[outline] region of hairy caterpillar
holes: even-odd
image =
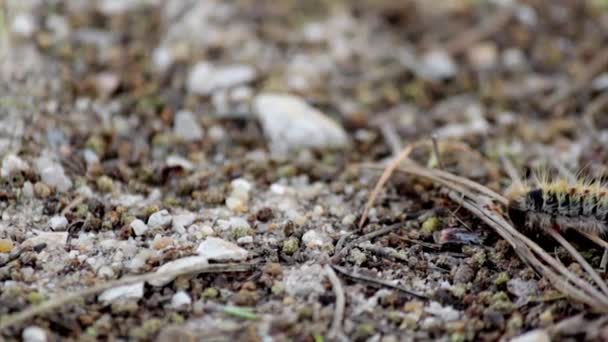
[[[573,184],[564,180],[550,181],[544,180],[538,182],[538,186],[532,187],[525,184],[517,184],[507,191],[506,196],[508,200],[508,216],[516,226],[532,230],[550,227],[563,230],[572,229],[597,235],[602,235],[608,231],[608,188],[598,181],[590,181]]]

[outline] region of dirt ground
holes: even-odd
[[[454,1],[329,1],[55,0],[0,0],[0,208],[0,339],[33,341],[88,340],[232,341],[503,341],[527,333],[520,341],[608,339],[605,317],[561,292],[520,259],[508,243],[476,217],[449,199],[437,184],[411,176],[395,175],[375,202],[364,225],[358,226],[365,204],[386,162],[410,144],[435,135],[440,158],[421,147],[411,157],[424,166],[439,167],[503,193],[515,174],[523,180],[540,168],[557,177],[605,179],[608,156],[608,1]],[[582,274],[580,265],[561,247],[541,235],[532,238],[574,273]],[[590,265],[600,270],[603,250],[566,233]]]

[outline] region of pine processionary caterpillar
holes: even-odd
[[[550,181],[544,180],[538,182],[538,186],[532,187],[525,184],[518,184],[509,189],[505,194],[508,200],[508,216],[516,226],[531,230],[535,230],[550,227],[555,227],[563,230],[572,229],[597,235],[602,235],[608,232],[608,188],[598,181],[586,181],[574,184],[564,180]]]

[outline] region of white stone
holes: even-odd
[[[460,312],[456,310],[450,306],[442,306],[439,302],[432,301],[425,309],[426,312],[435,316],[445,321],[451,321],[458,320],[461,316]]]
[[[85,149],[83,152],[83,156],[87,165],[90,168],[92,166],[99,164],[100,161],[98,156],[93,150],[89,149]]]
[[[191,111],[182,110],[175,113],[174,124],[174,134],[185,141],[195,141],[199,140],[203,138],[203,131],[201,128],[194,115]]]
[[[26,181],[23,185],[22,192],[23,196],[24,196],[27,198],[33,198],[34,196],[34,189],[33,185],[30,181]]]
[[[47,335],[45,330],[37,326],[28,326],[23,330],[22,334],[22,338],[23,342],[46,342],[47,340]]]
[[[149,228],[142,220],[138,219],[134,219],[130,224],[130,226],[135,234],[135,235],[140,236],[144,234]]]
[[[112,278],[114,276],[114,272],[111,267],[110,267],[106,265],[99,268],[98,272],[97,270],[97,275],[100,277],[108,279]]]
[[[232,243],[216,237],[207,237],[199,246],[197,249],[198,254],[210,260],[220,261],[235,260],[245,260],[248,255],[248,251]]]
[[[148,222],[147,223],[150,228],[167,227],[171,224],[172,220],[172,217],[167,210],[163,209],[154,213],[148,218]]]
[[[171,307],[175,309],[180,309],[190,305],[192,303],[192,299],[191,298],[186,292],[182,291],[178,291],[172,296],[171,303]]]
[[[110,72],[101,72],[94,77],[94,83],[96,90],[98,94],[105,97],[110,95],[117,89],[120,84],[120,79],[118,75],[114,73]]]
[[[26,37],[31,37],[37,29],[35,18],[31,14],[27,13],[16,14],[13,20],[11,29],[14,34]]]
[[[347,225],[352,225],[356,220],[356,216],[352,214],[345,215],[342,221],[342,224]]]
[[[201,95],[208,95],[217,90],[229,88],[252,81],[256,77],[256,73],[255,69],[247,65],[239,65],[217,66],[204,62],[197,64],[192,68],[188,77],[187,87],[190,92]]]
[[[133,272],[138,271],[143,268],[146,264],[147,261],[152,255],[151,251],[147,250],[142,250],[136,255],[128,261],[127,265],[126,265],[129,270]]]
[[[166,161],[166,165],[169,167],[180,167],[185,170],[192,170],[195,166],[187,159],[178,155],[171,155],[167,157]]]
[[[63,247],[67,242],[68,232],[54,232],[34,231],[38,234],[36,236],[29,238],[23,242],[23,246],[35,246],[45,242],[49,246],[56,246]]]
[[[514,48],[508,48],[503,52],[501,56],[502,62],[505,67],[510,70],[514,70],[521,69],[526,66],[526,58],[524,54],[520,49]]]
[[[60,164],[53,161],[49,158],[44,156],[41,156],[35,160],[35,165],[37,170],[40,175],[42,181],[47,185],[55,187],[58,191],[63,192],[69,190],[72,186],[72,181],[65,175],[63,167]]]
[[[336,122],[298,97],[286,94],[270,93],[264,93],[255,97],[253,106],[254,111],[261,123],[265,134],[270,142],[271,148],[274,152],[285,153],[291,150],[303,148],[344,147],[349,144],[348,136],[342,127]]]
[[[331,243],[331,238],[327,235],[316,230],[310,230],[303,234],[302,239],[303,244],[308,248],[318,248],[330,243]]]
[[[212,235],[215,233],[215,232],[212,227],[208,225],[205,225],[201,227],[200,230],[203,234],[207,236]]]
[[[109,303],[121,299],[138,299],[143,297],[144,291],[144,282],[138,282],[133,284],[121,286],[109,289],[105,291],[99,295],[98,300],[105,303]]]
[[[237,239],[237,243],[240,245],[245,245],[253,243],[253,237],[248,235],[249,236],[244,236]]]
[[[273,183],[270,188],[270,191],[275,194],[280,195],[284,195],[286,192],[286,187],[280,184],[274,183]]]
[[[231,217],[228,222],[229,222],[229,228],[233,230],[237,229],[244,230],[250,229],[251,227],[249,223],[245,218],[239,217]]]
[[[170,49],[162,46],[155,48],[152,54],[152,61],[156,70],[161,71],[165,71],[172,66],[174,62],[174,58],[172,53]]]
[[[232,191],[230,196],[233,197],[241,199],[244,201],[248,201],[249,199],[249,193],[252,189],[252,185],[246,180],[242,178],[234,179],[231,183]]]
[[[65,230],[68,224],[68,219],[63,216],[55,216],[50,219],[48,223],[52,231],[58,231]]]
[[[203,266],[208,264],[207,258],[200,256],[190,256],[178,259],[169,262],[161,266],[157,269],[156,273],[171,272],[176,272],[179,270],[199,266]],[[148,281],[148,283],[154,286],[160,287],[165,285],[171,282],[175,278],[171,276],[167,276],[165,277],[161,277]]]
[[[246,212],[248,208],[247,203],[243,200],[239,198],[233,197],[229,197],[227,198],[226,199],[226,205],[231,211],[238,212]]]
[[[510,342],[548,342],[552,341],[547,331],[543,329],[537,329],[530,331],[518,336],[511,339]]]
[[[453,77],[457,71],[457,67],[451,56],[445,50],[431,50],[423,55],[421,59],[420,64],[414,71],[421,78],[432,80],[440,80]]]
[[[185,214],[173,215],[172,228],[175,230],[182,230],[191,225],[195,220],[197,216],[193,213],[183,213]]]
[[[26,171],[30,168],[27,163],[19,157],[14,154],[7,154],[4,158],[2,162],[2,166],[0,170],[0,176],[7,177],[14,173]]]

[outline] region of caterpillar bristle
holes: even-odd
[[[573,229],[598,235],[602,235],[608,232],[608,189],[602,182],[586,178],[573,183],[563,179],[551,180],[543,173],[538,173],[535,186],[530,186],[524,183],[519,183],[508,189],[505,193],[508,200],[508,214],[513,223],[520,228],[531,230],[540,230],[550,228],[557,228],[562,230]]]

